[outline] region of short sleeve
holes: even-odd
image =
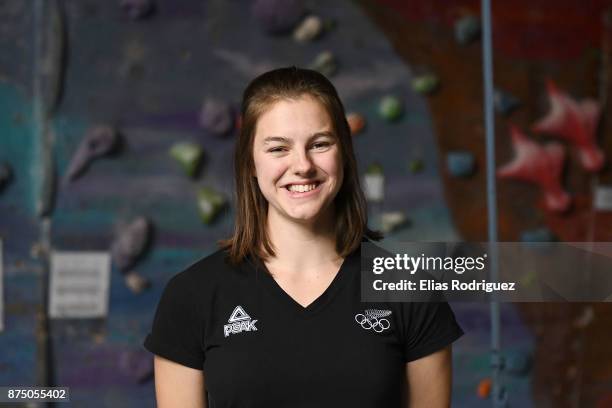
[[[203,328],[202,317],[196,299],[192,294],[192,290],[185,274],[179,273],[168,282],[162,294],[156,310],[151,331],[147,336],[143,344],[146,349],[155,354],[183,365],[196,369],[203,370],[204,357],[203,344]]]
[[[403,304],[404,310],[404,355],[406,363],[423,357],[442,349],[462,336],[464,332],[457,322],[454,314],[449,304],[445,301],[433,301],[429,302],[408,302]]]

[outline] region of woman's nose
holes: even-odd
[[[305,173],[313,169],[314,167],[312,160],[312,158],[307,151],[299,150],[295,150],[293,157],[293,166],[295,172]]]

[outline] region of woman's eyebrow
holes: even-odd
[[[290,144],[294,143],[293,142],[293,140],[285,137],[277,136],[269,136],[264,139],[264,144],[267,144],[271,142],[280,142]],[[321,132],[317,132],[310,136],[309,140],[319,137],[324,136],[330,137],[334,137],[334,136],[333,132],[329,131],[323,131]]]

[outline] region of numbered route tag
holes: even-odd
[[[55,251],[51,253],[50,265],[49,302],[49,317],[54,318],[96,318],[106,316],[108,311],[108,299],[110,279],[111,261],[109,252],[101,252],[81,251],[77,252],[61,251]]]

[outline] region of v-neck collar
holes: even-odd
[[[299,316],[305,318],[309,317],[322,310],[335,296],[349,279],[350,274],[359,273],[359,266],[361,250],[360,246],[357,249],[345,257],[338,271],[326,289],[318,297],[305,307],[300,304],[281,287],[272,276],[264,263],[257,257],[248,259],[254,260],[253,264],[255,268],[256,277],[257,281],[262,283],[277,300],[284,304],[286,308]]]

